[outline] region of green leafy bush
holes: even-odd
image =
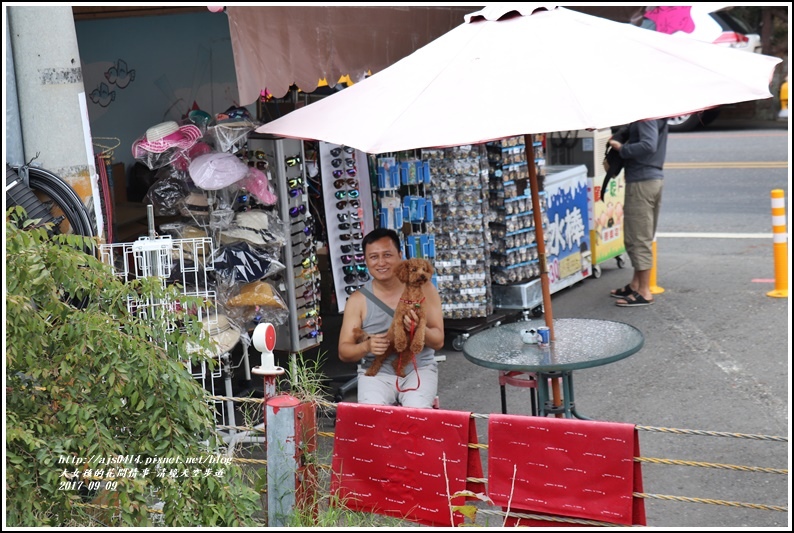
[[[145,526],[158,522],[168,526],[254,526],[253,514],[261,507],[258,494],[244,484],[238,465],[207,462],[219,451],[213,411],[204,391],[179,360],[189,341],[193,346],[208,347],[195,318],[185,311],[175,315],[175,323],[152,325],[127,312],[127,299],[148,293],[163,301],[178,302],[183,310],[199,303],[154,280],[136,280],[124,283],[103,262],[82,252],[83,238],[75,235],[49,236],[44,228],[22,230],[30,225],[20,207],[6,212],[6,523],[11,526],[108,525]],[[89,470],[102,469],[105,482],[82,476]],[[176,461],[158,473],[153,461]],[[134,478],[129,471],[119,476],[119,468],[138,469]],[[185,461],[195,459],[206,462],[189,466]],[[162,514],[147,511],[153,506],[162,508]],[[116,478],[108,480],[111,467]]]

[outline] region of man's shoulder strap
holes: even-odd
[[[378,298],[370,291],[365,287],[361,286],[358,290],[366,297],[371,301],[377,305],[385,312],[392,317],[394,316],[394,310],[387,306],[383,301]]]

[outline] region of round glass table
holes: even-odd
[[[593,319],[554,319],[555,339],[547,346],[523,343],[521,330],[534,329],[546,325],[543,319],[516,322],[494,327],[473,335],[467,339],[463,347],[464,356],[476,365],[500,371],[500,384],[502,396],[502,412],[506,414],[505,384],[536,388],[538,400],[537,410],[533,396],[532,413],[544,416],[561,414],[566,417],[588,419],[576,412],[572,374],[576,370],[605,365],[625,358],[637,352],[644,344],[643,334],[635,327],[621,322]],[[561,401],[558,406],[549,396],[549,379],[561,379],[563,388]]]

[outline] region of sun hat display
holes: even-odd
[[[236,106],[232,106],[222,113],[218,113],[216,116],[216,124],[220,125],[224,124],[226,125],[233,124],[248,123],[253,124],[254,120],[249,111],[244,107]]]
[[[287,307],[283,299],[276,290],[270,283],[263,281],[256,281],[242,286],[239,293],[228,300],[227,305],[236,307],[251,306],[257,306],[272,307],[286,310]]]
[[[189,166],[189,173],[195,185],[205,190],[218,190],[233,184],[242,179],[247,175],[249,167],[233,154],[224,152],[214,152],[201,155],[192,160]]]
[[[235,324],[223,313],[217,313],[211,310],[208,314],[201,319],[202,329],[202,334],[210,336],[210,343],[213,347],[206,355],[212,356],[222,354],[231,351],[240,339],[241,332]],[[188,346],[188,353],[196,353],[200,350],[197,345],[193,344]]]
[[[132,150],[133,156],[137,159],[145,156],[146,152],[158,154],[163,153],[172,148],[184,150],[193,146],[202,136],[202,132],[197,126],[190,124],[179,126],[175,121],[168,121],[153,126],[146,131],[145,135],[138,139],[133,143]]]
[[[212,116],[208,113],[202,110],[193,110],[188,113],[188,119],[194,124],[203,130],[206,130],[212,120]]]

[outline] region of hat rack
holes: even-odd
[[[155,231],[153,206],[148,205],[148,235],[140,237],[133,242],[99,245],[100,259],[112,268],[113,273],[125,281],[144,278],[159,278],[162,287],[175,283],[180,286],[182,295],[201,298],[204,303],[197,311],[198,321],[205,320],[210,330],[218,326],[217,295],[209,279],[208,273],[214,270],[213,258],[213,241],[210,237],[202,238],[174,239],[169,236],[158,236]],[[128,296],[126,303],[127,311],[166,333],[174,330],[173,311],[179,303],[168,299],[157,299],[150,295]],[[226,396],[232,396],[230,365],[230,355],[228,351],[212,356],[215,361],[211,368],[206,359],[197,360],[186,353],[182,361],[185,367],[210,395],[216,396],[215,380],[223,376]],[[216,424],[226,426],[236,426],[233,402],[211,401],[216,413]],[[152,339],[166,346],[167,340],[163,339]]]

